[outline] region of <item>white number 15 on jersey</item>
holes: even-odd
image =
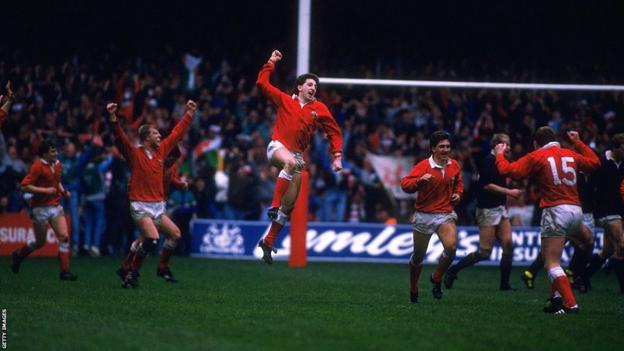
[[[555,161],[554,157],[548,157],[547,160],[550,166],[554,184],[557,185],[563,184],[568,186],[572,186],[576,185],[577,176],[574,167],[568,166],[575,161],[573,157],[561,157],[561,167],[564,175],[563,179],[560,178],[558,172]]]

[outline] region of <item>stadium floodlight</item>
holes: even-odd
[[[532,83],[485,82],[440,81],[416,80],[369,79],[341,78],[327,77],[320,77],[320,83],[324,84],[353,85],[383,86],[406,87],[427,87],[450,88],[470,88],[493,89],[535,90],[569,90],[602,91],[624,91],[624,85],[604,85],[582,84],[554,84]]]

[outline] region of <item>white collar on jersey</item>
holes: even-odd
[[[556,147],[560,147],[560,143],[555,141],[551,141],[553,142],[550,142],[541,147],[542,148],[546,148],[556,146]]]
[[[430,156],[428,160],[431,167],[432,168],[444,168],[443,166],[438,164],[434,161],[433,156]],[[446,165],[450,165],[451,163],[450,157],[447,161]]]
[[[43,164],[48,165],[50,164],[45,160],[46,159],[40,158],[40,159],[40,160]],[[59,160],[56,160],[54,163],[55,166],[58,162],[59,164]]]
[[[298,95],[296,94],[292,94],[292,99],[297,101],[300,105],[302,107],[314,101],[316,101],[316,97],[313,97],[313,99],[305,103],[303,103],[298,99]]]
[[[150,151],[142,145],[139,145],[139,146],[145,153],[150,160],[153,158],[153,155],[151,151]]]

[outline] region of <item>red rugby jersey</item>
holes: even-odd
[[[137,147],[133,146],[118,122],[112,123],[112,128],[120,151],[128,163],[131,171],[128,187],[128,198],[132,201],[140,201],[153,202],[165,200],[164,183],[164,160],[169,153],[173,148],[182,138],[185,132],[192,120],[192,115],[187,112],[174,128],[168,137],[162,140],[159,149],[150,153],[141,146]]]
[[[410,193],[418,192],[414,206],[416,211],[431,213],[445,213],[453,211],[453,206],[451,203],[451,194],[463,194],[463,179],[461,171],[461,167],[457,161],[449,158],[445,170],[434,162],[432,157],[421,161],[415,165],[408,175],[401,179],[401,187],[405,192]],[[427,172],[434,176],[427,182],[418,184],[418,180]]]
[[[535,150],[512,163],[506,160],[503,154],[496,154],[496,165],[501,175],[508,176],[518,180],[531,175],[536,180],[540,197],[539,207],[544,208],[564,204],[581,205],[577,189],[577,172],[591,173],[600,167],[600,161],[596,154],[580,140],[573,144],[580,154],[568,149],[561,148],[559,142],[551,142]]]
[[[57,193],[53,195],[34,193],[31,202],[31,207],[54,206],[59,205],[61,197],[60,184],[62,173],[62,165],[58,160],[52,165],[48,164],[44,159],[39,159],[34,161],[28,173],[21,182],[22,186],[30,185],[40,187],[53,187],[57,189]]]
[[[4,110],[0,109],[0,125],[8,115]]]
[[[256,83],[260,89],[277,107],[277,116],[273,132],[272,139],[279,141],[292,152],[303,152],[308,148],[313,134],[316,130],[317,122],[325,132],[329,140],[331,153],[342,152],[342,136],[340,128],[332,115],[326,105],[317,100],[312,101],[306,104],[302,107],[297,98],[288,95],[282,92],[271,84],[269,80],[271,72],[273,71],[275,66],[270,63],[265,63],[258,75]],[[316,112],[316,119],[312,116],[312,112]]]

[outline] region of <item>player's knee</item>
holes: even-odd
[[[178,241],[171,238],[169,238],[165,240],[162,247],[170,250],[175,250],[176,246],[177,248]]]
[[[290,175],[294,174],[295,171],[297,166],[297,162],[294,158],[290,158],[285,161],[284,167],[284,171],[285,171]]]
[[[158,240],[154,239],[146,238],[142,243],[140,247],[140,249],[143,253],[144,254],[149,254],[153,252],[156,248],[158,244]]]

